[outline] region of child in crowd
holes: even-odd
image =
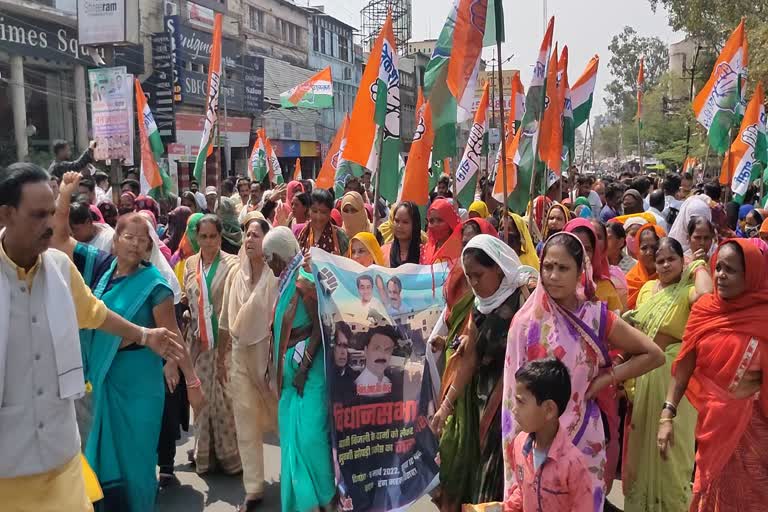
[[[552,358],[528,362],[516,372],[516,399],[515,418],[522,431],[514,441],[513,463],[516,483],[511,498],[504,503],[504,511],[525,512],[554,511],[591,512],[596,509],[595,499],[592,495],[592,482],[586,465],[568,433],[560,427],[559,418],[565,410],[571,393],[570,377],[566,366],[558,360]],[[603,504],[603,497],[598,497],[599,506]]]

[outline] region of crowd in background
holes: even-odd
[[[695,183],[691,175],[670,173],[659,179],[627,172],[614,179],[572,174],[531,201],[526,212],[508,212],[491,197],[489,184],[482,179],[476,200],[465,208],[453,201],[449,176],[442,176],[424,209],[411,202],[375,202],[369,173],[346,180],[343,195],[314,187],[312,179],[276,184],[240,177],[224,179],[219,188],[191,182],[188,190],[160,200],[141,194],[137,175],[129,174],[114,194],[107,174],[67,172],[88,164],[87,151],[77,165],[51,164],[50,187],[57,199],[51,245],[69,255],[97,299],[138,325],[179,332],[187,355],[165,363],[150,351],[95,330],[81,330],[85,375],[94,392],[78,401],[77,418],[85,454],[109,498],[128,503],[130,511],[149,510],[159,488],[179,484],[174,472],[175,445],[194,410],[195,449],[188,454],[198,473],[242,474],[246,495],[241,511],[257,510],[264,492],[263,435],[274,430],[281,434],[281,509],[302,511],[333,508],[336,494],[330,444],[327,389],[314,284],[307,251],[314,246],[366,266],[439,265],[449,268],[444,290],[446,306],[428,341],[442,373],[441,391],[431,426],[439,440],[441,485],[432,495],[440,510],[483,509],[504,502],[504,510],[615,510],[607,499],[615,480],[620,479],[627,511],[696,511],[755,510],[768,500],[768,405],[762,370],[768,361],[761,331],[768,275],[768,211],[754,207],[751,193],[742,205],[725,201],[718,182]]]

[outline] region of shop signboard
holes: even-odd
[[[78,31],[81,45],[99,45],[132,43],[136,45],[139,41],[139,17],[138,2],[134,0],[77,0]]]

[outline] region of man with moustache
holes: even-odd
[[[174,334],[164,329],[147,329],[134,325],[108,310],[102,302],[94,297],[71,260],[64,253],[49,248],[53,232],[54,196],[49,184],[50,177],[41,167],[30,163],[16,163],[0,171],[0,245],[0,454],[0,493],[3,510],[62,510],[80,512],[94,510],[85,492],[80,455],[80,442],[75,415],[74,401],[86,392],[78,328],[100,329],[142,346],[146,346],[163,357],[178,361],[184,353]]]
[[[392,390],[392,382],[386,374],[399,335],[393,327],[385,325],[375,327],[369,330],[366,336],[364,352],[366,359],[365,368],[355,382],[358,396],[378,397],[390,394]]]

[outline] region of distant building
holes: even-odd
[[[256,54],[268,56],[303,67],[307,67],[309,30],[307,13],[305,9],[288,0],[243,0],[242,14],[243,35],[247,42],[248,48]]]
[[[690,76],[690,70],[693,64],[696,54],[697,48],[701,47],[700,43],[695,38],[687,37],[681,41],[674,43],[669,46],[669,73],[676,77],[681,77]]]
[[[427,39],[429,40],[417,41],[410,41],[406,44],[407,48],[406,55],[411,55],[419,53],[423,54],[427,56],[431,56],[437,43],[437,39]]]

